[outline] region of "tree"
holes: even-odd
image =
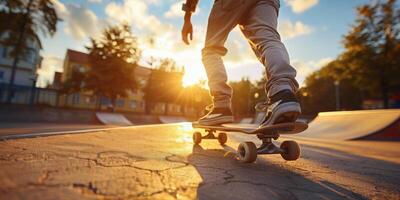
[[[348,69],[346,73],[348,77],[353,78],[356,84],[370,95],[374,95],[380,91],[384,104],[385,108],[388,108],[388,104],[390,88],[400,88],[400,32],[400,10],[395,0],[388,0],[384,2],[379,1],[374,4],[364,5],[357,8],[357,18],[350,32],[344,38],[345,52],[341,55],[341,59]]]
[[[30,41],[40,40],[38,34],[40,30],[45,35],[54,35],[57,29],[57,22],[60,21],[54,7],[53,1],[49,0],[0,0],[0,22],[1,44],[7,46],[12,46],[14,47],[10,54],[14,57],[12,65],[11,77],[9,82],[6,102],[10,103],[12,99],[15,76],[18,63],[21,57],[26,55],[28,49],[27,47]]]
[[[182,94],[179,99],[179,103],[184,106],[195,109],[197,118],[200,117],[207,106],[211,104],[211,98],[209,94],[209,90],[206,89],[206,81],[202,80],[195,84],[188,86],[184,88]]]
[[[364,98],[376,98],[381,95],[386,109],[388,106],[388,98],[391,91],[395,92],[400,90],[400,50],[400,11],[395,0],[387,0],[383,4],[381,0],[374,4],[364,5],[357,8],[357,18],[349,33],[344,38],[344,44],[345,50],[338,58],[307,77],[305,82],[306,86],[300,90],[300,98],[303,105],[303,113],[310,114],[314,114],[321,111],[328,111],[335,110],[335,81],[340,82],[340,95],[341,109],[360,109]]]
[[[256,95],[254,101],[255,99],[255,104],[259,103],[260,102],[264,102],[268,101],[266,88],[267,80],[266,71],[264,71],[263,74],[262,78],[259,80],[257,80],[254,86],[254,94]]]
[[[248,78],[242,78],[240,81],[232,82],[230,84],[233,90],[232,103],[232,107],[235,114],[236,115],[246,115],[253,114],[255,110],[254,111],[255,103],[255,97],[254,95],[256,90],[256,86],[253,84],[251,82]]]
[[[82,89],[83,84],[85,80],[85,74],[78,69],[79,68],[74,68],[71,73],[71,77],[64,82],[61,88],[60,92],[64,94],[67,94],[76,92],[80,92]]]
[[[105,29],[100,39],[91,38],[91,46],[87,47],[89,51],[89,64],[90,66],[85,73],[85,79],[83,84],[83,88],[97,96],[103,96],[108,97],[111,101],[114,108],[117,97],[126,97],[129,93],[129,91],[134,91],[138,86],[134,77],[134,71],[140,56],[140,51],[138,47],[136,38],[131,32],[131,27],[125,24],[120,26],[112,26]]]
[[[340,60],[335,60],[308,76],[305,81],[305,86],[299,90],[299,98],[302,104],[302,109],[304,114],[315,114],[322,111],[332,111],[336,110],[335,82],[337,81],[341,84],[336,87],[340,87],[340,92],[339,99],[341,103],[341,109],[346,110],[361,109],[362,91],[355,83],[354,79],[345,75],[347,68]]]
[[[156,68],[153,68],[148,81],[144,89],[146,105],[146,112],[149,113],[153,107],[155,103],[164,103],[167,105],[170,103],[180,103],[180,98],[182,98],[183,92],[182,81],[184,73],[183,67],[179,68],[174,60],[166,58],[167,59],[156,59],[152,58],[149,63]],[[167,114],[167,109],[165,109],[165,114]]]

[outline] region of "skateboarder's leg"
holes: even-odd
[[[296,120],[301,111],[300,105],[294,93],[298,90],[298,84],[295,79],[296,71],[290,64],[288,53],[284,45],[281,41],[279,33],[277,31],[277,21],[279,10],[279,0],[260,0],[248,11],[247,15],[241,23],[240,27],[242,31],[247,38],[253,50],[259,59],[264,65],[266,69],[267,80],[266,89],[269,100],[268,102],[263,104],[266,112],[265,117],[260,126],[266,126],[278,123],[287,122],[291,122]]]
[[[217,0],[214,4],[209,17],[208,22],[205,44],[205,46],[202,51],[202,60],[206,70],[208,78],[208,82],[213,102],[215,107],[231,107],[232,88],[227,84],[227,73],[222,58],[228,52],[224,45],[231,30],[237,25],[242,14],[243,13],[248,2],[243,0]]]
[[[241,16],[244,11],[247,4],[245,0],[217,0],[214,4],[209,17],[206,36],[205,45],[202,51],[202,61],[206,70],[208,78],[208,84],[210,89],[210,93],[213,99],[213,107],[208,114],[200,119],[198,123],[205,125],[212,125],[233,122],[233,116],[231,110],[231,103],[232,89],[227,83],[227,73],[222,58],[228,52],[224,45],[230,32],[238,23]]]
[[[247,38],[257,56],[266,68],[267,81],[266,88],[269,97],[283,90],[289,90],[296,92],[298,88],[298,84],[295,79],[296,71],[290,64],[289,55],[284,45],[281,41],[279,33],[277,31],[277,21],[279,10],[279,0],[260,0],[256,5],[255,4],[241,23],[240,27],[243,33]]]

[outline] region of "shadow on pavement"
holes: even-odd
[[[319,147],[311,145],[301,144],[304,154],[302,158],[310,162],[322,163],[328,166],[330,170],[335,171],[343,171],[349,174],[354,174],[355,178],[356,178],[362,181],[367,181],[379,185],[379,186],[391,189],[395,191],[398,190],[398,184],[400,181],[400,164],[395,163],[377,159],[371,158],[355,155],[350,152],[346,152],[332,149],[324,147]]]
[[[290,171],[280,164],[274,164],[262,158],[251,164],[240,163],[235,156],[235,150],[228,146],[223,146],[223,149],[204,149],[199,145],[194,145],[192,154],[188,156],[188,162],[195,167],[202,178],[202,182],[199,186],[197,192],[198,199],[293,199],[366,199],[366,197],[349,190],[333,183],[325,181],[313,181],[296,172]]]

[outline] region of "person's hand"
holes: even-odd
[[[190,44],[189,40],[190,38],[190,41],[193,40],[193,27],[191,21],[187,20],[185,20],[185,21],[182,28],[182,39],[184,43],[188,45]]]

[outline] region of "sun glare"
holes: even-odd
[[[207,80],[207,75],[206,77],[205,73],[200,70],[199,71],[199,67],[189,67],[185,68],[185,73],[183,77],[183,81],[182,85],[185,87],[186,87],[197,84],[201,81],[203,80]]]
[[[195,74],[191,73],[188,73],[186,72],[183,78],[183,83],[182,83],[184,87],[188,87],[189,86],[194,85],[200,81],[201,80],[197,78]]]

